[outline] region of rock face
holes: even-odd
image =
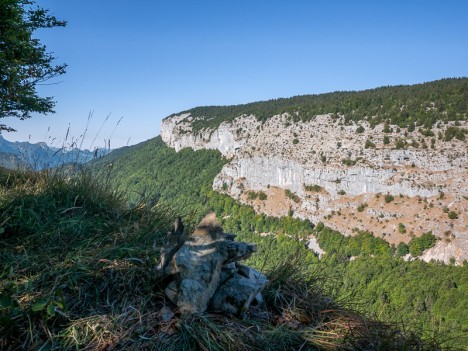
[[[346,124],[342,117],[329,114],[320,115],[308,122],[293,122],[289,114],[276,115],[262,123],[253,116],[241,116],[214,129],[207,128],[196,132],[192,130],[193,117],[188,114],[163,119],[161,136],[167,145],[178,150],[187,147],[195,149],[217,149],[230,160],[214,180],[213,188],[254,207],[256,211],[275,216],[284,216],[292,209],[296,217],[309,219],[315,222],[322,222],[346,235],[351,235],[357,230],[369,231],[393,244],[410,241],[411,236],[418,236],[425,232],[431,231],[442,240],[424,259],[435,259],[449,262],[452,254],[458,263],[468,258],[468,184],[465,180],[468,176],[468,159],[466,142],[455,139],[446,142],[443,136],[447,128],[453,124],[438,123],[429,131],[433,136],[427,137],[418,129],[411,131],[391,125],[386,132],[383,125],[378,125],[373,128],[365,121],[359,124]],[[250,191],[263,191],[267,196],[266,200],[251,199],[248,195]],[[458,219],[448,219],[446,208],[457,213]],[[404,224],[407,230],[405,234],[398,232],[399,223]],[[460,121],[458,128],[468,129],[467,121]],[[392,195],[395,199],[389,202],[384,201],[386,194]],[[284,190],[289,190],[298,197],[294,198],[286,195]],[[362,204],[366,204],[365,210],[359,213],[356,208]],[[357,132],[358,126],[365,127],[362,133]]]
[[[185,240],[180,218],[176,221],[175,229],[169,234],[166,247],[162,248],[160,264],[157,268],[163,276],[169,276],[173,278],[166,288],[165,293],[169,300],[179,307],[179,313],[186,314],[205,312],[213,299],[212,309],[233,314],[238,314],[248,309],[250,305],[260,293],[268,281],[264,275],[248,267],[239,265],[235,262],[249,257],[256,249],[256,245],[233,241],[236,235],[224,234],[213,212],[206,216],[191,235]]]
[[[268,281],[264,275],[257,271],[249,267],[238,264],[236,264],[237,273],[234,273],[224,284],[220,286],[213,298],[212,305],[213,309],[226,312],[233,314],[237,314],[240,312],[246,311],[254,300],[258,302],[262,301],[261,292]]]

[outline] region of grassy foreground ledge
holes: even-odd
[[[99,183],[85,172],[72,176],[56,172],[16,172],[0,170],[0,350],[111,350],[116,349],[133,350],[439,350],[438,341],[419,338],[401,326],[387,324],[367,318],[347,307],[346,302],[333,300],[321,281],[325,278],[313,273],[296,254],[286,258],[267,271],[270,282],[264,291],[266,304],[250,310],[246,316],[240,317],[209,313],[189,316],[177,315],[168,322],[163,322],[160,313],[162,306],[174,307],[166,300],[155,267],[159,258],[159,249],[175,215],[165,207],[139,204],[129,209],[124,197],[105,183]]]

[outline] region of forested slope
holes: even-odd
[[[193,124],[194,131],[209,127],[215,128],[224,121],[233,119],[242,115],[254,115],[260,120],[265,120],[279,114],[290,113],[295,120],[307,121],[317,115],[331,113],[344,115],[346,122],[359,121],[365,119],[373,125],[385,122],[405,127],[415,123],[429,129],[436,121],[449,121],[466,120],[468,113],[468,78],[455,78],[441,80],[420,84],[410,85],[390,86],[360,91],[341,91],[316,95],[304,95],[287,98],[281,98],[238,105],[226,106],[205,106],[197,107],[175,114],[190,113],[192,117],[198,118]]]
[[[398,257],[397,249],[385,242],[364,233],[350,239],[321,225],[315,227],[308,221],[302,221],[291,217],[273,218],[257,213],[249,206],[241,205],[231,198],[211,190],[212,181],[225,162],[218,152],[206,150],[194,151],[187,148],[178,153],[168,147],[157,137],[136,146],[118,150],[91,165],[110,181],[116,184],[136,202],[143,196],[161,203],[170,204],[190,221],[195,222],[205,213],[213,209],[222,220],[225,230],[239,234],[241,239],[259,243],[260,253],[250,262],[261,270],[292,253],[302,252],[303,259],[310,263],[312,270],[319,271],[326,277],[327,284],[339,299],[353,297],[363,311],[391,321],[404,321],[409,328],[422,328],[428,332],[445,334],[450,338],[468,332],[468,320],[465,312],[468,308],[468,266],[458,267],[434,263],[407,262]],[[329,253],[319,261],[312,252],[305,249],[304,241],[299,240],[313,233],[318,237],[320,245]],[[349,260],[349,251],[358,256],[354,261]],[[269,233],[273,235],[260,236],[259,233]]]

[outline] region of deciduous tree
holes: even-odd
[[[66,23],[49,14],[48,10],[34,5],[34,1],[28,0],[0,0],[0,118],[13,117],[24,119],[31,117],[31,113],[52,113],[55,105],[54,97],[40,97],[37,91],[37,86],[65,73],[66,64],[54,64],[55,58],[38,39],[33,36],[36,29],[45,28],[64,27]],[[0,123],[0,131],[13,129]]]

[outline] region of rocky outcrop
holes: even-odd
[[[162,276],[172,278],[165,289],[165,293],[168,299],[177,306],[180,313],[185,314],[200,313],[206,311],[211,303],[211,309],[232,314],[240,314],[246,311],[254,300],[261,301],[261,292],[268,281],[263,274],[251,268],[239,264],[238,261],[248,258],[256,249],[256,245],[233,241],[236,235],[224,234],[213,212],[206,216],[191,235],[185,239],[182,223],[178,218],[174,228],[166,241],[166,246],[162,249],[160,262],[158,270]]]
[[[410,241],[411,237],[430,231],[441,239],[438,247],[426,255],[430,258],[448,260],[453,253],[458,263],[468,258],[468,229],[466,223],[468,207],[467,169],[468,159],[466,141],[444,139],[445,130],[452,124],[437,123],[429,132],[434,136],[426,136],[417,128],[412,131],[392,125],[385,132],[383,124],[372,127],[365,121],[358,124],[347,124],[342,117],[326,114],[317,116],[309,122],[292,122],[292,115],[284,114],[275,116],[263,122],[257,121],[254,116],[241,116],[231,121],[224,122],[215,129],[208,128],[195,132],[192,127],[194,119],[188,114],[166,118],[162,124],[162,137],[166,144],[178,150],[187,147],[195,149],[218,149],[229,161],[214,180],[213,188],[252,206],[258,211],[269,215],[282,216],[293,210],[295,216],[323,223],[347,235],[352,235],[355,230],[369,231],[393,244]],[[248,191],[263,191],[268,199],[263,201],[248,199]],[[446,208],[457,213],[458,219],[452,220],[448,218]],[[296,194],[295,202],[284,194],[286,189]],[[407,230],[406,234],[399,233],[398,227],[402,222]],[[392,195],[395,199],[388,202],[384,201],[386,194]],[[366,204],[365,211],[357,212],[357,206]],[[467,122],[461,121],[458,127],[468,129]],[[450,243],[445,240],[448,232],[454,238]],[[357,133],[358,126],[362,126],[364,131]],[[307,190],[313,186],[320,191]]]
[[[315,236],[311,235],[306,243],[307,248],[315,253],[315,255],[319,257],[319,258],[326,253],[319,245],[317,238]]]
[[[202,149],[210,149],[219,150],[225,157],[233,157],[239,149],[247,143],[248,133],[248,129],[259,124],[253,116],[243,118],[239,124],[232,124],[228,122],[224,122],[216,129],[206,129],[196,133],[192,133],[192,126],[193,118],[188,114],[181,115],[163,119],[161,127],[161,136],[163,140],[177,151],[188,147],[195,150]]]

